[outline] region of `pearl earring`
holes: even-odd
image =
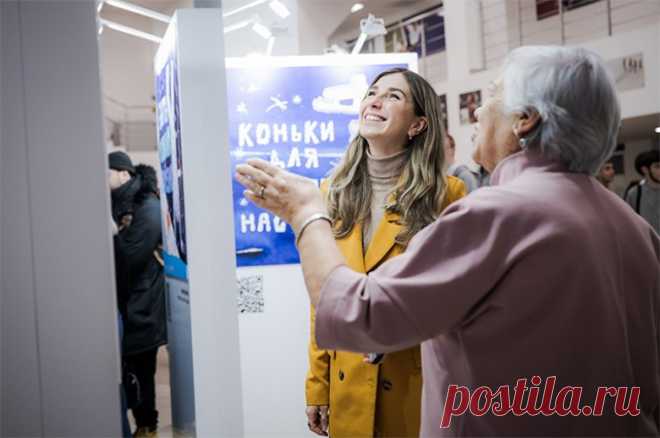
[[[523,137],[519,139],[519,144],[521,148],[521,149],[525,149],[527,146],[527,139]]]

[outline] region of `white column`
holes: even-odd
[[[178,366],[190,366],[185,354],[192,354],[192,371],[195,432],[198,437],[239,437],[243,435],[243,416],[234,239],[229,147],[228,142],[224,46],[222,28],[222,10],[201,8],[178,10],[157,56],[157,70],[175,45],[178,67],[178,86],[182,172],[185,210],[184,218],[187,254],[187,277],[186,294],[189,299],[191,349],[181,348],[171,356],[171,364]],[[170,309],[186,309],[174,301],[174,295],[170,294]],[[182,403],[181,395],[174,390],[173,403]],[[184,331],[186,327],[176,326],[174,330]]]
[[[467,9],[464,0],[445,0],[444,4],[445,16],[445,32],[448,69],[448,81],[457,80],[463,78],[469,74],[468,59],[469,44],[468,43],[468,31],[465,27]]]
[[[7,0],[0,3],[2,15],[2,131],[0,173],[2,275],[2,432],[2,436],[119,436],[121,429],[119,411],[119,371],[115,289],[110,229],[109,193],[106,180],[107,165],[103,137],[97,39],[94,1],[23,1]]]

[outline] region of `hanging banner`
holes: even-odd
[[[238,164],[252,158],[261,158],[285,169],[320,182],[337,165],[350,141],[357,134],[359,105],[371,82],[380,72],[393,67],[402,67],[417,71],[417,55],[408,53],[384,55],[289,57],[261,59],[226,59],[229,132],[232,172]],[[233,190],[235,234],[238,266],[297,264],[299,260],[291,228],[279,218],[255,206],[243,197],[243,188],[234,180]]]

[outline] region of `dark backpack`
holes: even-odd
[[[642,186],[640,181],[632,181],[626,188],[624,192],[623,199],[627,200],[629,192],[637,186],[634,211],[639,214],[640,212],[640,207],[642,190]]]

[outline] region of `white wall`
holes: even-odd
[[[99,38],[101,59],[102,83],[104,97],[108,97],[132,108],[128,115],[130,119],[143,120],[154,120],[153,114],[149,109],[153,104],[152,97],[154,93],[153,66],[153,60],[158,44],[106,28]],[[166,24],[134,14],[126,13],[106,5],[102,13],[103,18],[121,23],[127,26],[148,31],[159,36],[163,36]],[[111,102],[104,102],[109,105],[104,110],[114,117],[120,117],[119,108]]]
[[[466,3],[461,0],[445,0],[445,8],[449,77],[447,81],[435,81],[429,78],[439,94],[446,93],[449,110],[449,130],[457,142],[457,161],[471,164],[473,126],[459,124],[459,94],[475,90],[482,90],[482,99],[489,83],[497,77],[500,64],[505,54],[499,47],[509,46],[507,52],[519,44],[517,1],[482,0],[482,8],[485,27],[487,70],[471,73],[469,66],[469,38],[475,37],[466,25],[467,20]],[[595,51],[607,60],[642,52],[644,56],[645,74],[645,88],[620,93],[623,118],[633,117],[660,112],[660,14],[660,2],[642,0],[637,2],[614,0],[613,19],[617,32],[610,37],[594,38],[584,42],[569,30],[572,25],[567,25],[567,35],[578,45]],[[557,31],[557,26],[548,24],[553,17],[538,22],[533,39],[527,25],[523,23],[524,43],[557,44],[561,42],[561,32]],[[585,10],[594,14],[593,20],[598,20],[603,11],[596,13],[594,8],[603,8],[599,3],[565,13],[566,22],[585,19]],[[534,0],[521,0],[522,21],[528,20],[530,12],[534,14],[534,24],[536,20]],[[632,31],[629,23],[635,23]],[[506,12],[506,20],[501,19]],[[503,36],[495,38],[495,33]],[[656,6],[648,7],[649,2]],[[652,14],[645,17],[639,14]]]
[[[245,267],[237,269],[239,278],[257,275],[263,276],[264,313],[245,313],[240,315],[239,319],[245,423],[245,437],[252,438],[274,437],[285,438],[314,436],[308,429],[305,414],[305,378],[308,367],[307,351],[310,327],[309,318],[309,303],[300,265],[279,265],[260,267]]]
[[[509,51],[510,48],[518,45],[518,41],[515,40],[518,35],[512,33],[507,31],[509,29],[516,29],[516,26],[508,26],[508,23],[516,23],[511,15],[518,12],[518,8],[512,8],[513,5],[517,6],[516,1],[496,0],[481,0],[484,53],[485,69],[496,68]]]
[[[105,141],[109,139],[112,121],[121,125],[120,136],[121,144],[131,150],[147,150],[156,151],[155,114],[153,107],[154,84],[153,61],[157,47],[156,43],[105,28],[99,38],[104,116],[106,120],[105,127]],[[164,34],[165,24],[157,21],[105,5],[101,14],[103,18],[160,36]]]
[[[302,0],[298,2],[299,55],[320,55],[324,53],[324,49],[329,47],[329,37],[346,17],[347,11],[346,4],[340,3],[339,5],[334,2],[311,2]]]
[[[129,106],[149,106],[153,104],[152,97],[154,93],[153,68],[153,61],[158,44],[106,28],[101,35],[99,40],[101,59],[103,94]],[[148,31],[161,37],[165,31],[165,24],[136,14],[130,14],[106,5],[101,13],[104,18],[132,27]]]
[[[522,45],[553,44],[577,45],[608,37],[610,22],[613,35],[636,30],[657,24],[660,19],[660,1],[652,0],[611,0],[611,10],[607,11],[608,2],[603,0],[572,10],[564,10],[562,19],[559,14],[537,21],[535,0],[481,0],[484,16],[485,39],[487,68],[497,67],[509,49]],[[564,25],[562,30],[562,20]]]

